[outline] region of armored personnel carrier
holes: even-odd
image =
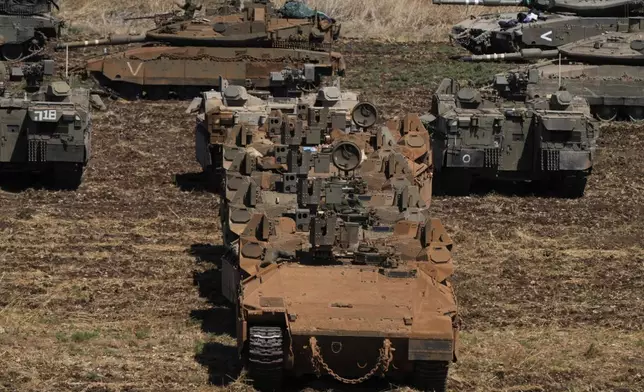
[[[440,192],[451,194],[468,194],[473,178],[537,182],[558,192],[562,197],[583,197],[588,177],[591,173],[596,149],[596,140],[599,133],[590,117],[589,106],[585,100],[564,90],[554,90],[548,95],[540,93],[539,71],[535,70],[525,72],[513,72],[496,76],[490,88],[477,90],[469,87],[461,88],[457,82],[451,79],[444,79],[433,96],[431,114],[427,119],[430,123],[434,148],[435,184]]]
[[[209,188],[215,190],[219,189],[226,171],[234,166],[238,172],[241,162],[237,161],[243,156],[236,154],[248,145],[255,134],[262,134],[270,125],[268,121],[279,113],[288,114],[299,112],[302,118],[304,110],[311,110],[311,114],[305,117],[324,122],[334,120],[329,125],[342,131],[351,129],[352,122],[350,116],[352,110],[358,103],[358,94],[350,91],[341,91],[339,87],[333,86],[322,87],[317,91],[294,97],[287,94],[269,95],[256,91],[250,93],[242,86],[235,86],[224,80],[222,91],[211,90],[203,93],[201,98],[195,98],[190,106],[197,112],[196,143],[196,157],[209,179]],[[375,108],[362,105],[365,116],[374,116]],[[332,118],[320,118],[323,108],[332,114]],[[286,70],[270,78],[284,80],[283,75],[290,70]],[[265,145],[259,150],[263,151],[271,146],[271,142],[265,139]]]
[[[251,134],[228,125],[228,113],[212,114],[210,122],[222,125],[216,161],[225,168],[225,182],[222,188],[221,218],[224,245],[228,250],[222,262],[222,284],[224,296],[236,305],[238,350],[256,388],[263,391],[278,390],[284,377],[311,374],[330,376],[343,383],[357,384],[377,376],[411,382],[421,391],[445,391],[449,364],[456,359],[459,322],[456,300],[450,280],[454,267],[451,255],[452,241],[440,221],[430,215],[432,164],[429,135],[416,114],[389,121],[385,127],[376,127],[377,113],[372,105],[360,102],[352,111],[353,126],[346,127],[346,114],[299,104],[294,113],[272,112],[265,125]]]
[[[211,16],[201,19],[173,20],[139,36],[114,36],[106,39],[58,44],[58,49],[102,45],[115,45],[145,42],[145,46],[89,60],[85,70],[106,87],[123,96],[156,99],[177,96],[194,98],[202,91],[219,87],[219,77],[248,88],[260,89],[269,87],[269,76],[271,72],[280,72],[285,66],[300,69],[306,64],[315,64],[315,81],[332,74],[343,74],[344,62],[340,54],[331,51],[331,44],[339,37],[340,27],[335,21],[317,15],[311,18],[293,19],[281,17],[273,8],[270,2],[256,0],[240,13]]]
[[[44,76],[52,75],[54,71],[53,60],[44,61],[11,70],[12,77],[26,79],[26,89],[11,93],[3,89],[3,95],[0,99],[0,172],[35,172],[47,175],[54,187],[62,189],[75,189],[80,185],[84,167],[90,158],[91,125],[89,89],[72,89],[66,82],[60,81],[41,83]]]
[[[502,53],[511,53],[528,48],[551,49],[605,33],[614,32],[639,32],[644,25],[642,15],[643,3],[636,0],[603,0],[593,1],[571,0],[433,0],[433,4],[464,5],[479,5],[488,7],[507,6],[524,6],[529,9],[521,12],[489,14],[470,18],[455,25],[450,34],[451,39],[469,51],[475,54]]]
[[[644,33],[621,33],[616,32],[604,34],[575,42],[553,50],[525,49],[517,53],[464,56],[464,61],[489,61],[502,60],[509,61],[527,59],[551,59],[524,67],[524,68],[537,70],[540,76],[539,81],[534,87],[536,92],[542,96],[563,86],[572,94],[585,98],[588,102],[593,115],[603,121],[621,120],[640,121],[644,120],[644,51]]]
[[[15,61],[39,53],[50,38],[57,38],[61,22],[51,15],[51,6],[59,8],[54,0],[34,0],[28,1],[6,0],[0,0],[0,44],[0,54],[4,60]]]

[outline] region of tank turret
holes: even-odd
[[[435,4],[498,6],[526,6],[526,10],[513,13],[500,13],[488,14],[477,17],[472,17],[453,26],[450,36],[452,40],[474,54],[501,53],[511,53],[530,48],[536,48],[546,50],[551,49],[593,36],[611,32],[639,32],[644,26],[643,12],[644,3],[634,0],[602,0],[594,1],[568,0],[433,0]]]
[[[325,49],[339,37],[340,25],[333,20],[317,14],[313,17],[297,19],[283,17],[274,11],[269,3],[253,3],[240,13],[214,16],[208,19],[192,19],[164,24],[139,36],[118,36],[95,40],[60,43],[55,47],[59,49],[105,45],[117,45],[136,42],[158,42],[170,45],[183,46],[232,47],[270,47],[293,48],[316,50]]]
[[[119,53],[89,60],[85,70],[112,92],[127,98],[165,99],[175,97],[194,98],[201,91],[219,87],[218,82],[220,77],[249,89],[275,89],[282,79],[296,78],[301,80],[300,88],[317,89],[322,76],[343,76],[344,62],[340,54],[331,51],[333,42],[339,37],[340,24],[319,12],[310,17],[288,18],[274,10],[270,2],[255,1],[236,13],[209,16],[208,19],[189,18],[163,24],[141,35],[119,35],[101,39],[59,43],[57,49],[70,49],[82,47],[154,42],[154,46],[140,47]],[[291,74],[281,73],[285,67],[298,71]]]

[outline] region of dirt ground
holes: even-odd
[[[183,112],[187,102],[135,103],[110,102],[108,112],[94,114],[93,158],[78,192],[58,192],[22,186],[23,181],[7,177],[0,193],[0,391],[198,391],[246,389],[237,379],[232,315],[217,293],[217,197],[203,190],[193,152],[193,117]],[[456,241],[456,285],[464,322],[462,354],[450,373],[449,388],[454,391],[644,391],[644,167],[641,163],[644,126],[618,125],[602,130],[599,156],[584,199],[562,200],[533,195],[523,190],[515,196],[498,189],[463,198],[436,198],[431,206]],[[349,75],[343,86],[362,89],[382,110],[385,117],[428,107],[431,89],[449,72],[465,78],[487,76],[493,67],[445,63],[447,51],[425,45],[368,45],[354,41],[346,48]],[[300,382],[292,388],[343,389],[339,385]]]

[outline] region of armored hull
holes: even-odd
[[[61,43],[56,48],[63,49],[88,46],[142,43],[148,45],[120,53],[90,60],[85,69],[110,89],[127,97],[152,98],[165,98],[171,96],[183,96],[194,97],[201,91],[219,87],[218,81],[220,77],[251,88],[264,89],[270,86],[270,74],[285,67],[301,68],[305,63],[317,65],[318,76],[344,73],[344,65],[341,55],[331,51],[331,45],[338,38],[340,26],[334,21],[320,16],[298,19],[284,18],[275,12],[270,3],[256,1],[241,12],[232,14],[211,16],[207,19],[175,18],[139,36],[116,36],[98,40]],[[320,86],[320,77],[314,82]]]
[[[46,1],[37,1],[30,4],[13,4],[6,1],[0,3],[0,35],[2,38],[0,41],[0,54],[4,60],[16,61],[26,56],[38,53],[42,50],[48,40],[57,37],[61,22],[49,14],[50,10],[50,2]]]
[[[434,96],[432,104],[432,125],[436,176],[435,181],[441,191],[452,194],[468,194],[473,179],[524,181],[538,182],[565,197],[581,197],[584,193],[587,177],[592,171],[598,132],[590,117],[590,109],[585,99],[573,96],[570,92],[553,90],[551,94],[543,94],[537,70],[527,74],[515,73],[495,77],[494,90],[481,92],[470,88],[461,89],[455,81],[447,79],[442,82]]]
[[[605,121],[621,120],[628,121],[644,121],[644,68],[637,66],[615,65],[569,64],[565,63],[560,65],[552,63],[536,67],[541,76],[538,90],[544,93],[548,91],[554,91],[561,85],[565,86],[566,90],[575,95],[582,97],[588,101],[591,113],[600,120]]]
[[[196,97],[201,91],[220,88],[220,79],[224,78],[234,84],[246,86],[250,89],[270,90],[274,83],[270,77],[272,72],[280,72],[285,66],[297,69],[302,69],[306,63],[314,65],[314,78],[308,87],[319,84],[322,78],[344,70],[344,63],[340,53],[292,49],[268,48],[247,48],[181,47],[154,46],[137,48],[120,53],[87,61],[86,70],[103,85],[128,98],[164,99],[170,97]]]
[[[238,350],[257,388],[268,391],[278,389],[284,376],[311,374],[330,376],[343,383],[357,384],[378,375],[411,382],[422,391],[445,391],[449,363],[456,358],[458,319],[455,295],[449,280],[454,268],[451,257],[452,242],[439,220],[431,217],[428,210],[431,200],[431,153],[429,135],[416,115],[408,115],[377,129],[375,107],[362,102],[348,112],[299,103],[292,112],[272,110],[263,126],[234,125],[227,110],[209,110],[206,123],[218,125],[210,131],[211,157],[223,171],[220,218],[226,255],[222,258],[222,285],[224,296],[237,307]],[[208,128],[198,125],[198,135]]]
[[[33,172],[46,174],[54,187],[65,189],[74,189],[80,185],[84,168],[90,158],[91,130],[89,91],[84,89],[70,89],[65,82],[52,82],[41,86],[39,91],[32,93],[0,98],[0,115],[2,122],[0,129],[0,172]]]
[[[644,96],[642,92],[644,87],[642,68],[644,64],[644,34],[633,32],[614,32],[603,34],[562,46],[554,50],[524,49],[517,53],[467,56],[466,60],[483,61],[561,58],[541,62],[522,67],[540,73],[539,83],[532,86],[533,91],[543,96],[561,87],[587,100],[593,115],[603,121],[620,120],[641,121],[644,117]]]

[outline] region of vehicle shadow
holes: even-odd
[[[0,190],[12,193],[20,193],[29,190],[42,190],[53,191],[64,190],[66,189],[54,183],[51,178],[44,174],[40,173],[25,173],[12,172],[8,173],[0,173]]]
[[[449,191],[438,190],[433,194],[438,197],[447,196],[451,197],[466,196],[486,196],[495,194],[507,197],[527,197],[550,198],[560,199],[565,197],[552,185],[541,182],[509,181],[496,180],[474,179],[471,184],[468,191],[451,192]]]
[[[175,184],[181,191],[188,192],[198,191],[199,192],[211,192],[211,187],[209,186],[208,177],[207,173],[203,172],[189,172],[187,173],[183,173],[175,174],[174,179]]]
[[[241,365],[237,355],[236,338],[236,320],[234,308],[230,305],[222,295],[221,276],[221,260],[226,249],[221,245],[201,244],[193,244],[188,251],[195,259],[196,268],[193,274],[193,284],[198,288],[199,296],[207,300],[208,307],[190,310],[189,318],[200,322],[202,331],[207,334],[202,345],[197,350],[195,360],[200,364],[208,369],[210,383],[218,386],[225,386],[234,382],[238,379],[241,372]]]

